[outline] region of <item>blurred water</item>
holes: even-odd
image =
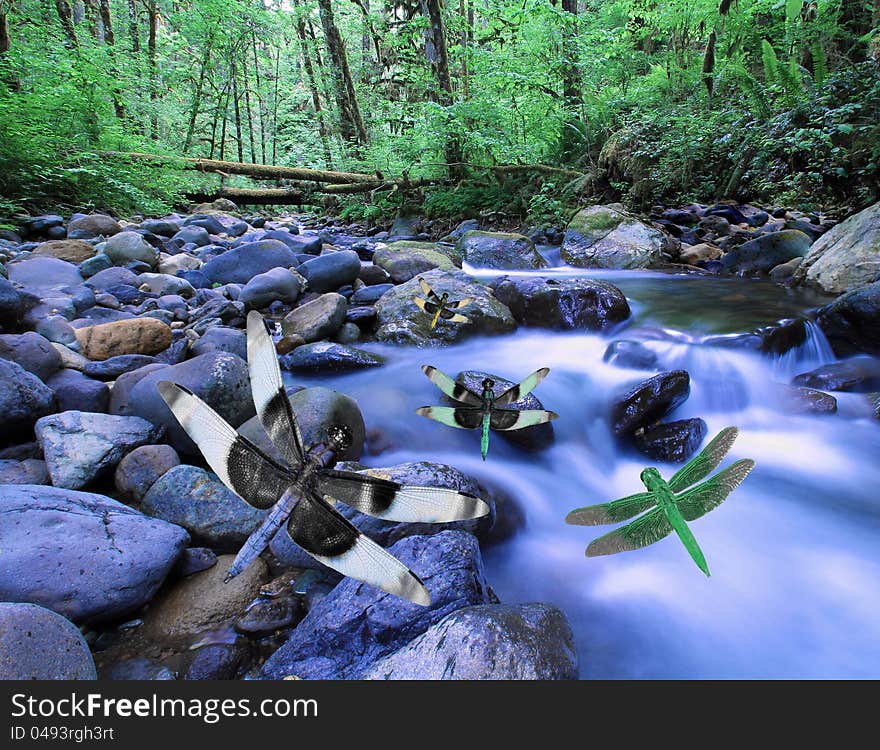
[[[642,491],[638,473],[650,461],[619,447],[611,438],[604,416],[614,394],[651,373],[616,368],[601,361],[610,337],[522,330],[510,336],[472,340],[444,349],[419,350],[365,345],[389,358],[385,367],[336,377],[294,378],[297,383],[329,385],[356,398],[370,429],[380,429],[393,448],[365,461],[379,467],[417,459],[445,462],[507,491],[525,510],[527,524],[515,537],[484,552],[488,579],[504,602],[548,601],[560,606],[572,622],[583,678],[880,678],[880,426],[870,419],[864,396],[853,394],[840,399],[847,416],[796,417],[781,410],[773,384],[833,359],[817,329],[799,349],[778,358],[700,343],[705,332],[747,331],[808,309],[815,300],[738,280],[694,279],[656,274],[603,274],[629,295],[638,324],[667,329],[673,340],[648,341],[665,368],[684,367],[691,374],[691,396],[674,416],[700,416],[708,422],[710,436],[729,424],[741,429],[729,459],[754,457],[758,467],[725,504],[692,524],[713,575],[706,579],[674,536],[640,551],[590,559],[583,556],[587,543],[610,527],[571,527],[562,521],[570,509]],[[544,365],[553,371],[535,392],[545,406],[559,413],[554,447],[537,454],[520,452],[493,434],[488,461],[480,461],[478,433],[447,428],[413,414],[418,406],[440,403],[440,394],[417,368],[430,363],[453,375],[464,369],[483,369],[515,381]],[[681,324],[682,310],[693,316],[690,325]],[[660,466],[667,477],[676,467]]]

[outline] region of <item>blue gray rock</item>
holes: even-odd
[[[60,259],[49,257],[32,256],[19,261],[11,262],[6,265],[10,280],[30,289],[47,289],[82,284],[83,280],[76,265]]]
[[[645,455],[657,461],[680,464],[688,460],[696,451],[705,438],[708,429],[706,423],[701,418],[692,418],[648,426],[642,431],[637,432],[634,438],[635,447]]]
[[[145,263],[153,269],[158,265],[158,250],[145,241],[142,235],[129,231],[123,231],[112,236],[104,243],[101,250],[115,265],[124,266],[134,261],[139,261]]]
[[[723,271],[730,273],[769,273],[773,268],[794,258],[806,255],[812,243],[811,238],[798,230],[787,229],[762,235],[741,245],[726,253],[721,260]]]
[[[61,357],[48,339],[37,333],[31,331],[21,334],[0,334],[0,357],[13,361],[45,382],[50,377],[61,368]]]
[[[56,410],[56,403],[53,391],[34,375],[28,372],[16,363],[0,358],[0,436],[0,443],[10,441],[19,434],[28,433],[39,418]]]
[[[472,267],[505,270],[526,270],[543,268],[547,264],[537,251],[531,239],[519,234],[473,230],[464,233],[456,244],[456,250],[465,262]]]
[[[250,309],[262,309],[277,301],[290,305],[294,304],[298,298],[303,288],[303,278],[297,273],[284,268],[275,268],[253,277],[242,289],[238,299]]]
[[[38,459],[28,458],[23,460],[7,459],[0,460],[0,484],[50,484],[51,481],[44,461]]]
[[[300,265],[297,270],[308,282],[309,290],[318,293],[334,291],[346,285],[352,284],[357,277],[361,267],[360,257],[352,250],[341,250],[334,252],[330,252],[312,259]]]
[[[21,325],[25,315],[30,309],[39,303],[39,298],[35,295],[19,289],[4,277],[0,276],[0,329],[9,332],[18,330]]]
[[[60,315],[50,315],[38,322],[35,332],[46,338],[48,341],[58,343],[66,346],[76,342],[76,338],[74,330],[67,319]]]
[[[157,480],[167,472],[180,464],[179,458],[176,452],[170,445],[143,445],[133,450],[122,459],[117,466],[114,475],[114,484],[122,499],[139,503]]]
[[[253,277],[275,268],[294,268],[299,265],[294,251],[282,242],[270,239],[252,243],[248,243],[227,251],[207,261],[200,269],[211,282],[220,284],[233,283],[247,284]]]
[[[671,412],[688,398],[690,391],[689,374],[683,370],[676,370],[662,373],[643,381],[613,400],[610,411],[610,420],[613,433],[618,437],[632,434],[641,427],[646,427]]]
[[[880,280],[847,292],[819,310],[816,321],[839,357],[860,352],[880,356]]]
[[[102,361],[89,362],[84,368],[83,373],[88,377],[103,381],[114,380],[124,373],[141,368],[156,361],[153,356],[141,354],[123,354],[114,356]]]
[[[82,278],[87,279],[102,271],[106,270],[113,267],[113,263],[107,255],[102,252],[95,253],[95,255],[79,264],[78,269]]]
[[[625,269],[647,268],[660,262],[667,242],[664,234],[658,230],[645,224],[618,204],[608,205],[596,205],[582,209],[572,218],[566,230],[561,250],[561,256],[564,261],[574,266]]]
[[[112,236],[123,230],[116,220],[109,216],[101,214],[92,214],[73,219],[68,223],[67,234],[68,239],[89,239],[101,236]]]
[[[333,292],[323,294],[313,300],[297,307],[284,318],[281,325],[283,336],[299,335],[305,342],[312,342],[330,337],[338,331],[345,319],[347,307],[347,301],[343,296]]]
[[[137,275],[129,269],[115,265],[114,267],[102,270],[94,274],[87,280],[86,285],[94,289],[103,291],[113,287],[121,285],[136,286],[137,282]]]
[[[107,384],[91,378],[79,371],[69,368],[63,368],[47,380],[46,384],[51,388],[55,395],[59,411],[106,412],[109,401],[110,391]]]
[[[172,239],[180,242],[184,244],[191,244],[200,247],[209,245],[211,241],[208,231],[204,227],[191,225],[182,228],[173,235]]]
[[[247,347],[246,334],[240,330],[223,326],[216,326],[207,330],[191,347],[192,356],[197,356],[211,352],[226,352],[234,354],[245,360],[247,359]]]
[[[282,369],[300,373],[324,373],[343,372],[380,366],[385,362],[384,358],[363,350],[338,343],[321,341],[301,345],[291,353],[279,357],[279,363]]]
[[[373,305],[387,292],[394,288],[393,284],[377,284],[370,286],[366,286],[354,292],[349,300],[349,304],[353,306],[360,306]]]

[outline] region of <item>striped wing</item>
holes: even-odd
[[[686,521],[692,521],[701,517],[722,503],[733,490],[745,479],[755,466],[755,462],[750,459],[743,459],[734,463],[703,483],[683,493],[676,498],[676,503],[682,515]]]
[[[271,440],[291,466],[298,466],[304,459],[303,440],[283,384],[274,346],[259,313],[252,311],[247,316],[247,353],[252,395],[260,422]]]
[[[533,390],[549,373],[549,368],[541,368],[530,375],[519,384],[510,388],[495,398],[494,404],[498,406],[504,406],[514,402],[525,396]]]
[[[423,293],[430,301],[438,304],[441,302],[441,298],[437,295],[426,281],[421,277],[419,277],[418,282],[421,289]]]
[[[455,323],[462,323],[471,321],[468,317],[459,313],[455,313],[447,307],[448,308],[443,309],[440,314],[443,319]]]
[[[287,522],[287,531],[292,540],[314,558],[344,575],[366,582],[387,592],[424,606],[431,605],[430,594],[415,573],[380,546],[364,535],[334,509],[326,500],[314,495],[306,495],[293,509]]]
[[[419,308],[430,315],[434,315],[439,309],[438,305],[417,296],[413,296],[411,299]]]
[[[692,485],[705,477],[717,467],[729,451],[737,437],[739,430],[735,427],[727,427],[717,434],[697,456],[692,459],[673,475],[668,483],[670,490],[677,493]]]
[[[476,429],[480,427],[482,419],[482,411],[478,408],[426,406],[416,410],[417,414],[442,423],[448,426],[464,429]]]
[[[633,494],[608,503],[587,506],[573,510],[565,518],[566,523],[574,525],[600,525],[620,522],[636,516],[656,504],[656,498],[651,492]]]
[[[252,506],[262,509],[271,508],[295,479],[287,469],[279,465],[244,437],[240,435],[218,414],[199,398],[182,386],[166,381],[160,381],[157,386],[160,394],[183,428],[200,449],[206,461],[227,487]]]
[[[480,517],[489,514],[489,508],[480,498],[451,489],[402,485],[396,482],[364,474],[338,470],[325,471],[318,483],[319,491],[371,516],[401,522],[439,523]]]
[[[460,309],[466,306],[472,302],[474,298],[466,298],[456,301],[448,301],[446,306],[451,309]]]
[[[462,403],[472,406],[482,406],[483,400],[480,396],[461,384],[455,381],[447,375],[435,367],[428,365],[423,365],[421,368],[424,374],[446,395]]]
[[[662,509],[658,507],[651,510],[625,526],[596,539],[586,548],[586,556],[593,557],[638,549],[657,542],[670,534],[673,528]]]
[[[559,417],[555,412],[543,410],[521,410],[495,409],[491,410],[490,425],[492,429],[500,431],[518,430],[527,427],[547,422]]]

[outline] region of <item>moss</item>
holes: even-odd
[[[626,219],[623,215],[616,211],[603,207],[592,207],[575,214],[567,230],[587,235],[604,235],[618,227]]]

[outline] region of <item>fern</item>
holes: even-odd
[[[823,46],[817,41],[812,44],[811,49],[813,64],[813,76],[816,87],[822,87],[827,77],[827,60]]]
[[[779,66],[776,54],[772,46],[768,40],[762,39],[762,58],[765,81],[769,87],[777,83],[779,76]]]

